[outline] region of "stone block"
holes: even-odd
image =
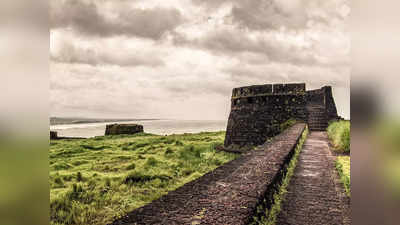
[[[53,140],[58,139],[58,135],[56,131],[50,131],[50,140]]]
[[[142,125],[134,124],[110,124],[106,126],[105,136],[106,135],[115,135],[128,134],[132,134],[141,133],[144,131]]]

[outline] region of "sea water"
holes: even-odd
[[[115,123],[132,124],[140,124],[144,126],[144,130],[146,133],[150,133],[162,135],[178,134],[189,133],[195,133],[211,131],[225,131],[227,126],[227,121],[223,120],[145,120],[143,121],[134,121],[112,122],[90,123],[73,124],[51,125],[50,128],[51,131],[57,131],[59,137],[65,137],[86,137],[84,138],[99,136],[103,136],[105,132],[106,125]]]

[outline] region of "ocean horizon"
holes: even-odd
[[[50,125],[50,131],[56,131],[60,137],[79,137],[88,138],[98,136],[103,136],[105,132],[106,125],[109,124],[119,123],[130,124],[140,124],[144,126],[144,132],[149,133],[161,135],[181,134],[186,133],[212,132],[217,131],[225,131],[227,126],[227,120],[184,120],[162,119],[157,120],[143,120],[123,121],[101,122],[79,123],[66,124]]]

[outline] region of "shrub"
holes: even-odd
[[[88,144],[84,144],[82,145],[81,146],[81,147],[89,150],[95,150],[95,151],[99,150],[103,150],[109,146],[102,146],[104,145],[99,146],[95,146]]]
[[[81,172],[78,172],[77,175],[77,181],[79,182],[83,181],[83,177]]]
[[[187,145],[189,146],[185,146],[184,150],[187,151],[193,152],[194,150],[194,146],[192,145]]]
[[[54,180],[55,184],[57,184],[57,186],[64,186],[64,182],[63,181],[60,177],[56,177]]]
[[[106,187],[110,187],[111,185],[111,179],[110,178],[106,178],[105,181],[105,185]]]
[[[168,139],[164,140],[164,143],[167,144],[171,144],[175,142],[175,140],[171,138],[166,138]]]
[[[129,165],[125,168],[128,170],[132,170],[136,168],[136,167],[135,163],[133,163]]]
[[[149,157],[146,162],[145,165],[145,167],[153,167],[157,165],[158,163],[158,161],[153,157]]]
[[[183,177],[184,176],[188,176],[192,174],[194,171],[192,169],[188,168],[186,170],[185,168],[182,172]]]
[[[176,147],[177,146],[183,146],[184,145],[183,142],[182,142],[178,140],[175,142]]]
[[[89,162],[86,160],[79,160],[72,163],[74,166],[84,165],[82,164],[86,164]]]
[[[169,147],[168,147],[165,152],[166,155],[172,154],[173,152],[173,150]]]
[[[217,159],[214,160],[215,165],[219,166],[223,164],[223,162],[221,160]]]
[[[58,171],[59,170],[66,170],[72,168],[72,166],[70,164],[62,162],[63,163],[57,163],[53,165],[54,170]]]
[[[150,175],[144,174],[140,172],[133,172],[125,177],[124,182],[126,184],[143,183],[151,181],[156,179],[160,179],[162,181],[167,181],[172,178],[166,175]]]
[[[111,170],[110,166],[109,165],[105,165],[107,166],[104,166],[103,171],[107,171],[106,172]]]
[[[70,181],[75,177],[72,175],[65,175],[64,177],[63,175],[63,180],[66,181]]]

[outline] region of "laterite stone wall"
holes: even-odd
[[[308,117],[307,104],[316,104],[325,107],[328,119],[333,119],[337,118],[336,106],[333,99],[331,87],[327,86],[317,90],[307,91],[305,83],[297,83],[295,84],[274,84],[258,85],[236,88],[232,90],[231,108],[231,112],[229,116],[225,142],[225,147],[235,147],[254,146],[263,144],[267,138],[277,135],[280,131],[280,124],[291,118],[294,118],[301,121],[307,121]]]

